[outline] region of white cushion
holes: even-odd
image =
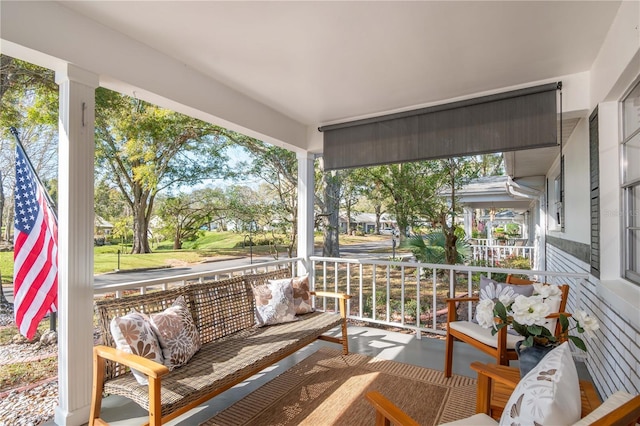
[[[581,399],[577,372],[568,343],[565,342],[550,352],[519,382],[506,405],[500,420],[500,425],[524,424],[531,425],[535,424],[544,425],[570,425],[580,420],[581,410]]]
[[[601,405],[589,414],[573,425],[574,426],[587,426],[592,423],[621,406],[633,398],[634,396],[623,391],[618,391],[605,400],[602,405]]]
[[[484,413],[480,413],[464,419],[442,424],[439,426],[494,426],[498,424],[494,419]]]
[[[453,329],[471,337],[485,344],[493,347],[497,347],[497,335],[492,336],[491,332],[491,328],[484,328],[478,324],[468,321],[457,321],[448,323],[452,330]],[[517,342],[523,340],[522,335],[517,335],[507,334],[507,349],[514,349]]]

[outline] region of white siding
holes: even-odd
[[[596,278],[590,277],[589,281],[584,283],[582,287],[572,284],[567,311],[571,312],[578,308],[583,309],[598,319],[600,324],[600,329],[593,340],[587,340],[586,366],[594,381],[596,387],[603,399],[618,390],[624,390],[633,394],[640,394],[640,328],[618,313],[616,307],[611,305],[598,294],[597,287],[602,284]],[[548,244],[547,247],[547,269],[553,271],[576,272],[589,272],[589,265]]]

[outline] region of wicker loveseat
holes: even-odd
[[[288,269],[201,283],[190,284],[177,288],[117,299],[104,299],[95,301],[95,310],[105,343],[94,348],[94,370],[92,404],[89,424],[107,424],[100,417],[102,393],[125,396],[149,411],[149,425],[159,425],[178,416],[250,377],[256,373],[295,352],[319,338],[342,344],[344,354],[348,353],[346,321],[346,302],[348,295],[324,292],[311,292],[317,297],[336,297],[339,303],[340,315],[318,311],[300,316],[297,321],[263,327],[255,327],[253,285],[264,283],[268,280],[292,277]],[[186,301],[202,341],[202,348],[184,365],[171,371],[163,365],[117,349],[110,331],[110,323],[113,318],[127,314],[131,309],[148,314],[160,312],[171,306],[181,294]],[[133,368],[149,377],[149,386],[139,385],[129,370]],[[342,338],[322,334],[337,326],[341,326]]]

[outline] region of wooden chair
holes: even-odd
[[[477,414],[468,418],[453,422],[447,425],[456,426],[484,424],[482,425],[496,424],[511,394],[515,388],[520,378],[518,369],[504,366],[474,362],[470,365],[478,374],[476,408]],[[581,380],[580,385],[582,409],[581,416],[584,421],[578,423],[582,426],[625,426],[634,425],[640,418],[640,394],[624,402],[629,396],[620,398],[615,394],[602,404],[591,382]],[[376,426],[390,426],[391,424],[399,426],[416,426],[417,422],[379,392],[368,392],[365,396],[376,410]]]
[[[479,350],[495,358],[497,364],[508,365],[511,360],[517,360],[518,356],[515,350],[515,342],[522,340],[521,336],[508,334],[505,326],[495,336],[491,336],[491,329],[486,329],[471,321],[457,321],[456,314],[456,303],[463,302],[478,302],[480,297],[446,298],[448,309],[444,375],[451,378],[453,359],[453,342],[457,340],[467,343]],[[559,285],[562,294],[559,312],[565,312],[569,289],[569,285]],[[509,276],[510,284],[517,285],[530,284],[534,281],[525,280]],[[554,333],[556,337],[560,337],[561,328],[558,320]]]

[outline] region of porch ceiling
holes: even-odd
[[[416,108],[521,87],[589,71],[621,1],[553,1],[473,2],[417,1],[308,2],[128,1],[83,1],[37,2],[37,6],[2,0],[2,39],[42,52],[99,74],[102,84],[136,93],[166,106],[240,130],[252,130],[254,136],[291,147],[320,152],[323,140],[315,129],[321,125]],[[215,82],[211,88],[227,87],[243,101],[234,103],[227,93],[209,89],[205,81]],[[225,116],[224,109],[236,108],[253,118],[243,123],[240,114]],[[179,67],[198,74],[195,79],[182,74]],[[224,97],[224,105],[207,106]],[[128,75],[118,69],[133,67]],[[272,130],[276,126],[290,128],[286,131]],[[87,49],[99,49],[100,58]],[[124,52],[125,43],[135,46]],[[4,44],[3,51],[13,45]]]

